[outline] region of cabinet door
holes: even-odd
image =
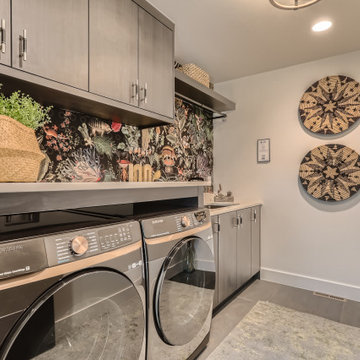
[[[251,276],[255,275],[256,273],[260,271],[260,236],[261,214],[261,206],[257,206],[251,209],[251,233],[252,243],[251,260],[252,258],[251,265]]]
[[[236,212],[224,213],[226,214],[219,215],[220,230],[219,237],[219,302],[221,302],[234,292],[237,288],[236,273],[236,261],[237,263],[236,244],[237,229],[236,222]]]
[[[130,0],[90,0],[90,21],[89,25],[90,33],[90,68],[89,91],[109,98],[138,106],[138,102],[135,88],[138,77],[138,6]]]
[[[175,79],[174,74],[174,45],[173,32],[144,10],[140,8],[139,11],[139,71],[140,93],[140,107],[147,110],[172,118],[174,113],[174,83]]]
[[[0,0],[0,63],[6,65],[11,65],[11,58],[10,54],[11,50],[11,43],[10,38],[11,34],[10,13],[10,0]]]
[[[237,286],[238,288],[248,281],[251,277],[251,223],[251,209],[245,209],[237,212],[238,221],[237,242]]]
[[[88,0],[63,0],[59,1],[41,0],[12,0],[12,41],[13,67],[53,80],[82,89],[88,90]]]
[[[214,254],[216,270],[215,281],[215,285],[214,304],[214,308],[220,303],[219,300],[219,218],[218,216],[214,216],[211,218],[213,231],[214,245]]]

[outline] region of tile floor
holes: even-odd
[[[216,314],[213,320],[209,343],[207,347],[196,360],[205,360],[210,354],[259,300],[272,302],[298,311],[305,312],[320,316],[335,321],[354,326],[360,327],[360,303],[348,300],[344,302],[313,295],[313,292],[261,280],[257,280],[238,295],[228,304]]]

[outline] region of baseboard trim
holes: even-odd
[[[337,296],[356,301],[360,301],[360,286],[357,286],[349,284],[322,279],[321,278],[311,277],[303,275],[270,268],[261,268],[260,277],[263,280],[300,288],[306,290],[315,291],[331,295]]]
[[[215,306],[217,307],[214,307],[212,317],[213,317],[229,304],[235,298],[243,291],[252,284],[255,280],[260,279],[260,271],[254,275],[245,283],[233,293],[230,295],[220,303]]]

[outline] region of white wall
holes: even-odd
[[[355,125],[353,130],[342,136],[322,138],[311,135],[304,130],[298,118],[298,105],[303,92],[315,81],[327,75],[344,74],[360,81],[360,51],[226,82],[215,85],[217,91],[237,102],[237,110],[231,113],[224,122],[217,120],[215,125],[214,172],[215,185],[221,183],[224,190],[233,190],[237,202],[263,201],[262,234],[262,266],[261,277],[268,280],[341,296],[360,301],[360,193],[347,201],[337,204],[324,203],[310,198],[298,184],[298,171],[300,163],[306,153],[317,146],[328,143],[338,143],[346,145],[360,153],[360,127]],[[256,139],[271,137],[271,162],[267,164],[256,164]]]

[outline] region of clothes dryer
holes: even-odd
[[[139,223],[134,221],[116,221],[94,216],[78,214],[64,211],[55,211],[42,213],[2,216],[0,222],[0,360],[48,359],[60,360],[124,360],[145,359],[145,292],[143,275],[142,246],[141,232]]]
[[[172,214],[168,214],[141,220],[147,272],[148,325],[147,355],[149,360],[169,359],[176,360],[193,359],[204,349],[208,341],[212,316],[215,281],[215,268],[213,238],[209,210],[196,210]]]

